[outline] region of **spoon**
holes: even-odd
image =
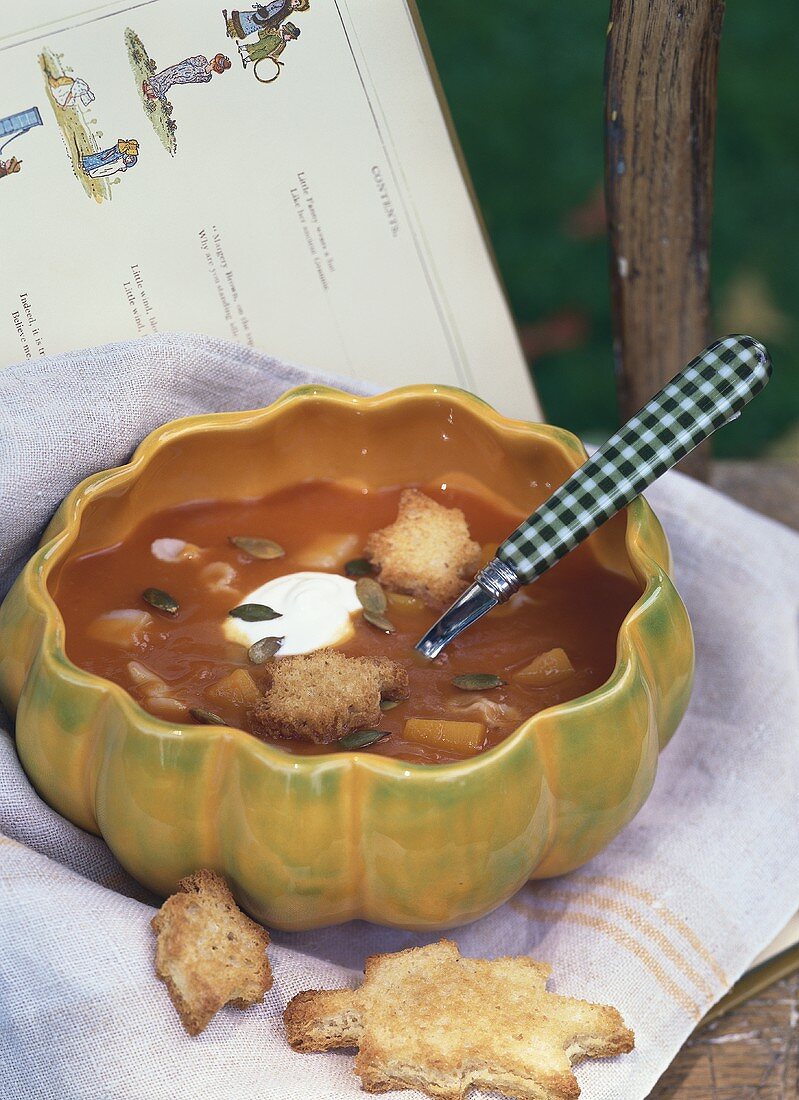
[[[496,556],[481,569],[472,583],[414,647],[429,659],[435,658],[449,642],[494,607],[510,598],[521,586],[534,581],[720,427],[739,416],[742,409],[765,387],[771,375],[771,361],[766,348],[748,335],[730,335],[709,345],[629,420],[497,548]]]

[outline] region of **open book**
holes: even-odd
[[[201,331],[254,346],[273,355],[390,387],[418,381],[455,384],[475,392],[507,414],[538,419],[540,411],[429,64],[420,26],[411,0],[271,0],[241,10],[223,8],[224,0],[147,0],[89,5],[53,0],[44,7],[12,6],[3,15],[0,76],[0,367],[34,356],[165,330]]]
[[[757,956],[748,970],[722,999],[711,1010],[701,1023],[708,1022],[728,1011],[799,968],[799,913],[797,913],[772,943]]]

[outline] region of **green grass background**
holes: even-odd
[[[599,0],[573,0],[568,4],[543,4],[538,0],[510,0],[491,6],[477,0],[417,0],[518,324],[535,323],[568,307],[578,310],[588,321],[588,336],[579,347],[544,356],[534,364],[534,375],[549,419],[596,439],[609,432],[617,422],[613,375],[606,243],[603,237],[579,240],[564,230],[564,217],[587,201],[603,176],[603,70],[608,4]],[[712,275],[716,331],[748,331],[767,342],[775,362],[775,379],[741,419],[717,435],[714,448],[718,455],[752,456],[770,452],[799,459],[799,360],[795,314],[799,283],[799,22],[794,0],[741,0],[728,4],[721,47]],[[732,291],[754,279],[765,291],[766,307]]]

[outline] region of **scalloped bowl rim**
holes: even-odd
[[[629,504],[624,546],[630,560],[647,579],[642,592],[623,619],[617,635],[615,665],[609,677],[599,687],[572,700],[550,706],[529,717],[496,746],[464,760],[432,765],[354,751],[300,755],[291,753],[236,727],[171,723],[149,714],[122,685],[76,666],[66,654],[64,618],[48,587],[48,576],[76,539],[83,513],[96,495],[136,480],[161,446],[182,435],[204,432],[246,431],[277,417],[289,402],[319,397],[338,405],[370,409],[406,400],[443,396],[472,411],[477,403],[479,415],[501,436],[517,434],[534,435],[568,454],[589,457],[580,439],[573,433],[557,426],[506,417],[475,395],[454,386],[423,384],[409,385],[371,396],[355,395],[320,383],[292,388],[262,409],[198,414],[170,421],[150,432],[135,449],[128,462],[87,476],[65,498],[55,514],[63,523],[62,529],[39,547],[23,569],[31,602],[46,616],[40,648],[49,648],[67,678],[78,685],[100,685],[117,703],[133,726],[146,735],[204,742],[222,737],[257,755],[276,768],[289,771],[337,768],[349,763],[398,778],[419,773],[449,779],[487,767],[503,753],[512,752],[522,739],[534,738],[543,716],[562,715],[581,710],[622,690],[628,674],[632,672],[630,627],[660,590],[660,575],[666,571],[641,549],[637,528],[658,518],[641,496]]]

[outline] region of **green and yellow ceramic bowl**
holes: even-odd
[[[227,878],[242,906],[269,926],[298,930],[359,918],[414,929],[437,929],[476,919],[509,898],[528,878],[558,875],[578,867],[599,852],[639,810],[652,787],[660,748],[671,738],[687,706],[693,671],[693,642],[687,614],[669,578],[669,549],[661,527],[647,504],[640,499],[590,538],[593,550],[608,566],[638,581],[643,592],[619,629],[615,671],[598,691],[534,715],[498,746],[477,757],[441,766],[415,765],[370,753],[293,756],[236,728],[169,724],[145,712],[122,687],[75,667],[65,655],[64,623],[47,586],[52,572],[67,555],[123,540],[145,513],[197,499],[258,497],[310,477],[357,478],[373,486],[440,481],[466,485],[485,480],[519,511],[530,512],[585,459],[577,438],[558,428],[506,419],[464,391],[416,385],[368,399],[317,386],[294,390],[262,411],[197,416],[166,425],[145,439],[128,465],[89,477],[66,498],[0,611],[0,697],[16,719],[17,746],[23,766],[41,797],[72,822],[103,837],[126,870],[156,893],[169,894],[180,877],[200,867],[215,868]]]

